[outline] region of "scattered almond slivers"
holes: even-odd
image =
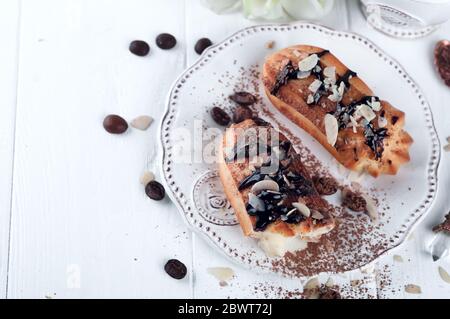
[[[421,287],[417,285],[411,284],[409,284],[405,286],[405,292],[409,293],[410,294],[421,294],[422,292]]]
[[[151,181],[155,180],[155,176],[152,172],[148,171],[145,171],[142,175],[140,179],[140,183],[145,186],[147,186]]]
[[[207,272],[214,277],[220,282],[225,283],[231,280],[235,275],[233,269],[226,267],[213,267],[207,269]]]
[[[369,196],[365,194],[361,194],[361,195],[364,199],[366,202],[366,206],[367,212],[372,221],[372,222],[376,222],[379,220],[379,216],[377,208],[375,203],[373,199]]]
[[[404,261],[402,256],[398,255],[394,255],[393,257],[394,261],[401,263],[405,262]]]
[[[152,117],[143,115],[136,118],[131,122],[131,126],[137,129],[144,131],[148,129],[152,123],[153,122],[153,118]]]
[[[450,284],[450,277],[449,273],[444,269],[445,268],[439,267],[439,273],[442,280],[449,284]]]

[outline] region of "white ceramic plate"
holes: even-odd
[[[440,145],[434,126],[430,108],[421,90],[400,65],[370,41],[356,34],[335,31],[321,26],[307,23],[298,23],[290,25],[268,25],[251,27],[238,32],[221,43],[209,48],[195,64],[183,73],[173,86],[168,98],[167,111],[161,124],[160,135],[162,146],[162,174],[168,194],[177,206],[182,216],[190,226],[226,255],[242,265],[263,271],[275,271],[289,276],[306,277],[321,272],[341,272],[353,270],[373,262],[377,258],[403,242],[413,227],[428,211],[435,197],[437,186],[436,175],[440,157]],[[201,135],[205,128],[215,127],[222,130],[210,118],[208,111],[215,104],[230,110],[233,104],[226,98],[236,90],[245,90],[261,95],[262,101],[257,107],[261,117],[284,127],[288,137],[297,137],[296,147],[309,149],[320,161],[327,170],[344,183],[348,183],[348,171],[339,167],[331,156],[309,135],[293,125],[270,104],[257,82],[257,71],[262,65],[266,56],[275,50],[296,44],[309,44],[328,49],[359,75],[378,95],[406,113],[406,129],[415,141],[411,149],[411,162],[403,167],[397,176],[384,176],[377,179],[366,177],[361,182],[363,188],[372,190],[371,195],[379,199],[381,218],[379,225],[370,230],[370,236],[353,238],[351,234],[342,234],[348,242],[363,242],[349,249],[340,249],[323,253],[319,258],[328,260],[327,267],[317,267],[315,259],[310,260],[311,267],[304,263],[299,267],[284,264],[284,259],[275,260],[267,258],[253,239],[244,238],[224,195],[217,174],[215,164],[208,164],[192,155],[200,147],[193,142],[191,136],[196,133]],[[275,47],[272,51],[266,48],[266,44],[275,40]],[[363,216],[357,216],[359,223],[371,223]],[[332,203],[338,202],[336,198],[327,198]]]

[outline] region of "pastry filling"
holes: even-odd
[[[323,68],[320,63],[320,58],[330,52],[328,50],[309,56],[299,62],[296,68],[291,60],[282,68],[277,77],[274,85],[271,94],[277,96],[281,88],[291,80],[300,79],[306,79],[312,75],[315,79],[309,87],[310,93],[306,101],[308,105],[317,107],[321,98],[327,98],[331,101],[336,103],[336,111],[328,113],[336,118],[338,125],[338,130],[334,129],[335,124],[335,120],[325,119],[325,126],[329,128],[326,132],[329,143],[334,147],[339,131],[352,127],[354,133],[358,133],[358,127],[362,128],[365,139],[365,143],[373,152],[376,160],[381,160],[384,150],[384,140],[388,135],[388,131],[385,127],[387,124],[381,104],[380,99],[375,96],[367,96],[360,100],[347,105],[342,105],[342,99],[350,87],[350,80],[358,75],[350,70],[338,79],[335,67],[329,67]]]

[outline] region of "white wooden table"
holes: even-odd
[[[124,136],[112,137],[104,132],[101,123],[105,114],[118,113],[129,119],[142,114],[152,115],[158,122],[163,114],[165,97],[172,82],[181,71],[197,59],[193,46],[198,38],[206,36],[217,42],[241,28],[256,23],[244,19],[240,13],[217,16],[201,6],[198,0],[1,0],[0,5],[0,36],[2,43],[0,54],[0,298],[221,298],[279,296],[258,287],[281,287],[286,290],[301,288],[300,282],[271,275],[259,275],[235,266],[197,237],[184,225],[174,206],[168,201],[161,204],[147,199],[138,179],[145,169],[157,171],[157,125],[153,125],[147,132],[131,131]],[[449,259],[434,265],[425,247],[432,237],[431,227],[441,220],[450,207],[448,192],[450,188],[450,154],[444,152],[440,167],[438,199],[429,215],[417,228],[410,240],[394,253],[403,256],[404,263],[394,262],[391,254],[379,261],[373,274],[374,284],[373,296],[407,298],[450,297],[450,285],[439,279],[438,264],[450,272]],[[413,41],[393,40],[367,27],[356,1],[338,1],[333,16],[320,23],[339,29],[348,29],[367,36],[400,61],[423,88],[432,106],[439,135],[443,142],[450,133],[450,90],[439,81],[433,68],[432,55],[434,43],[442,38],[450,38],[450,23],[425,39]],[[172,256],[183,260],[191,271],[187,279],[176,282],[163,272],[163,263]],[[205,270],[215,266],[230,266],[236,271],[236,278],[226,287],[221,287]],[[138,38],[147,40],[154,49],[149,57],[142,59],[131,55],[127,49],[129,42]],[[179,43],[175,50],[164,52],[155,48],[154,37],[163,31],[176,35]],[[423,289],[420,295],[406,294],[403,288],[405,284],[417,284]],[[387,273],[394,283],[385,288],[382,282]]]

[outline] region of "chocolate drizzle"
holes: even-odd
[[[337,86],[339,87],[342,82],[345,84],[345,85],[347,89],[350,85],[349,80],[350,82],[350,79],[357,76],[357,73],[350,70],[348,70],[337,82]]]
[[[365,128],[365,132],[364,132],[366,139],[366,143],[371,149],[375,154],[375,156],[377,160],[381,159],[384,149],[384,139],[388,136],[386,128],[375,129],[372,124],[369,123]]]
[[[372,123],[368,123],[365,120],[364,131],[364,135],[366,139],[366,145],[368,145],[374,153],[377,160],[381,159],[384,149],[384,144],[383,146],[384,139],[388,136],[386,128],[375,129]],[[340,131],[341,130],[346,128],[350,121],[350,116],[353,116],[356,111],[358,106],[363,104],[367,104],[371,101],[374,100],[378,102],[380,101],[378,97],[372,96],[366,96],[360,100],[352,103],[347,106],[343,106],[338,103],[337,110],[333,115],[337,118],[339,127]]]
[[[298,224],[306,218],[290,204],[299,198],[312,195],[316,193],[312,182],[300,172],[295,171],[291,165],[292,161],[297,159],[292,159],[285,165],[281,165],[276,173],[272,174],[262,172],[262,169],[258,169],[251,175],[243,180],[239,186],[240,191],[246,189],[263,180],[270,179],[276,182],[279,186],[280,192],[270,191],[264,191],[256,196],[264,203],[264,210],[259,210],[249,203],[246,208],[249,215],[256,217],[255,231],[263,231],[271,224],[279,220],[291,224]],[[270,162],[262,167],[264,168],[270,166]]]
[[[292,61],[289,61],[278,74],[273,88],[271,91],[271,95],[277,95],[282,86],[286,85],[287,84],[289,80],[297,79],[298,77],[298,73],[299,71],[293,66]],[[323,76],[321,72],[313,70],[312,72],[316,77],[322,81],[323,81]],[[325,50],[323,51],[315,54],[320,58],[329,53],[331,52],[329,50]]]
[[[272,95],[277,95],[281,87],[287,84],[289,80],[296,79],[298,74],[298,70],[295,69],[291,61],[289,61],[283,68],[279,74],[277,76],[275,84],[271,92]]]

